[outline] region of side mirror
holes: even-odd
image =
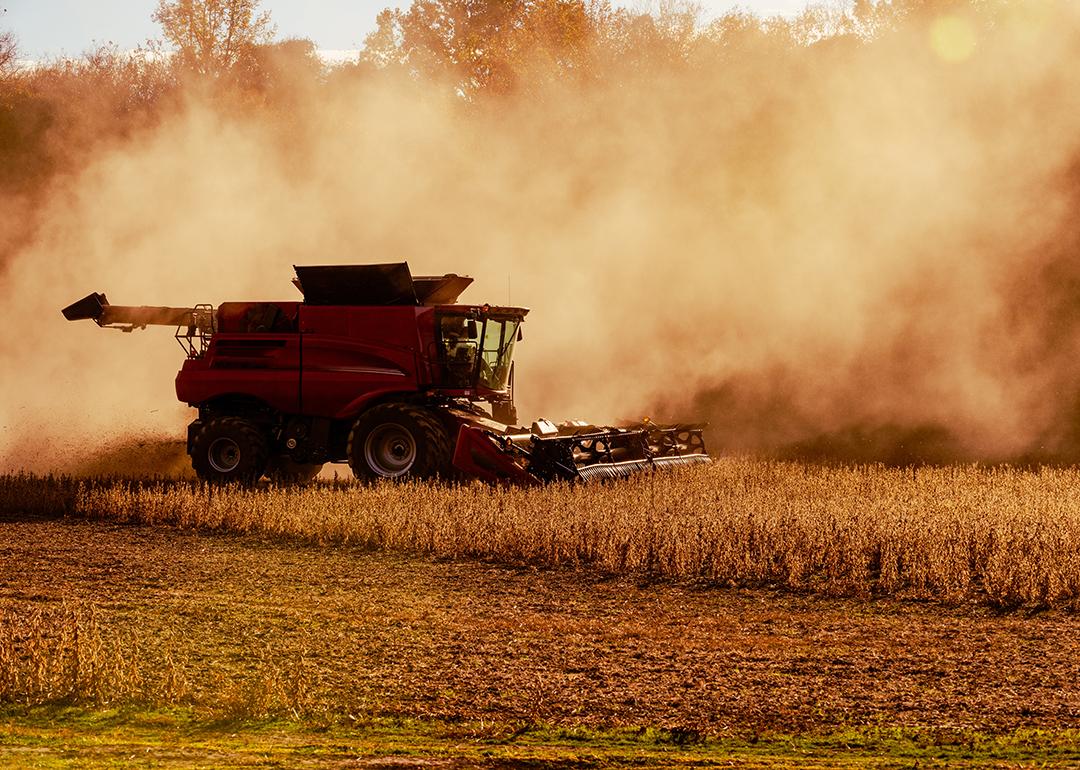
[[[478,328],[475,320],[469,319],[467,323],[467,336],[471,339],[476,339],[479,335]]]
[[[523,341],[523,331],[520,325],[519,325],[517,330],[516,341],[519,342]]]

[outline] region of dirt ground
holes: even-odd
[[[567,572],[518,570],[472,562],[446,562],[368,552],[341,546],[315,547],[226,534],[24,517],[0,521],[0,602],[29,606],[72,600],[92,601],[102,607],[104,628],[136,629],[148,665],[169,655],[183,664],[196,690],[249,672],[270,660],[310,671],[313,696],[333,710],[453,720],[535,720],[554,725],[612,726],[645,725],[719,734],[813,731],[853,725],[909,726],[953,731],[1080,726],[1080,616],[1053,613],[1000,615],[980,606],[949,608],[937,604],[809,598],[765,591],[727,591]]]

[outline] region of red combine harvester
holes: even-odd
[[[187,358],[175,380],[178,399],[198,409],[198,418],[189,425],[187,446],[195,471],[204,481],[252,483],[264,475],[284,482],[312,479],[326,462],[348,462],[359,479],[474,476],[491,482],[529,483],[624,476],[638,470],[708,462],[700,426],[642,424],[620,428],[540,420],[520,429],[513,401],[513,353],[527,308],[455,304],[472,279],[465,276],[413,277],[406,263],[382,265],[295,267],[303,302],[233,302],[184,308],[115,306],[96,292],[62,310],[68,320],[93,319],[99,326],[130,331],[150,325],[174,326]]]

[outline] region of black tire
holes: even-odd
[[[267,466],[269,454],[267,436],[253,423],[240,417],[216,417],[206,421],[193,439],[191,456],[193,468],[200,479],[215,483],[230,483],[253,484],[262,476]]]
[[[272,481],[279,484],[301,484],[309,482],[316,478],[322,469],[324,464],[309,464],[297,463],[287,456],[281,455],[270,459],[265,474]]]
[[[453,475],[451,439],[446,426],[431,410],[406,404],[389,403],[376,406],[361,415],[354,424],[349,434],[347,450],[350,465],[356,478],[363,480],[450,477]]]

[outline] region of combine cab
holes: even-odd
[[[188,450],[196,473],[206,481],[251,483],[265,475],[282,482],[312,479],[326,462],[348,462],[358,478],[452,478],[464,475],[491,481],[523,484],[618,477],[643,469],[709,462],[699,425],[658,426],[648,422],[620,429],[576,422],[556,425],[544,420],[519,428],[513,400],[513,353],[528,309],[456,303],[473,279],[455,275],[414,277],[403,264],[297,267],[295,281],[304,301],[237,302],[181,308],[113,306],[103,294],[92,294],[62,310],[68,320],[93,320],[100,326],[128,332],[151,325],[172,326],[187,358],[176,379],[176,396],[200,412],[188,430]]]

